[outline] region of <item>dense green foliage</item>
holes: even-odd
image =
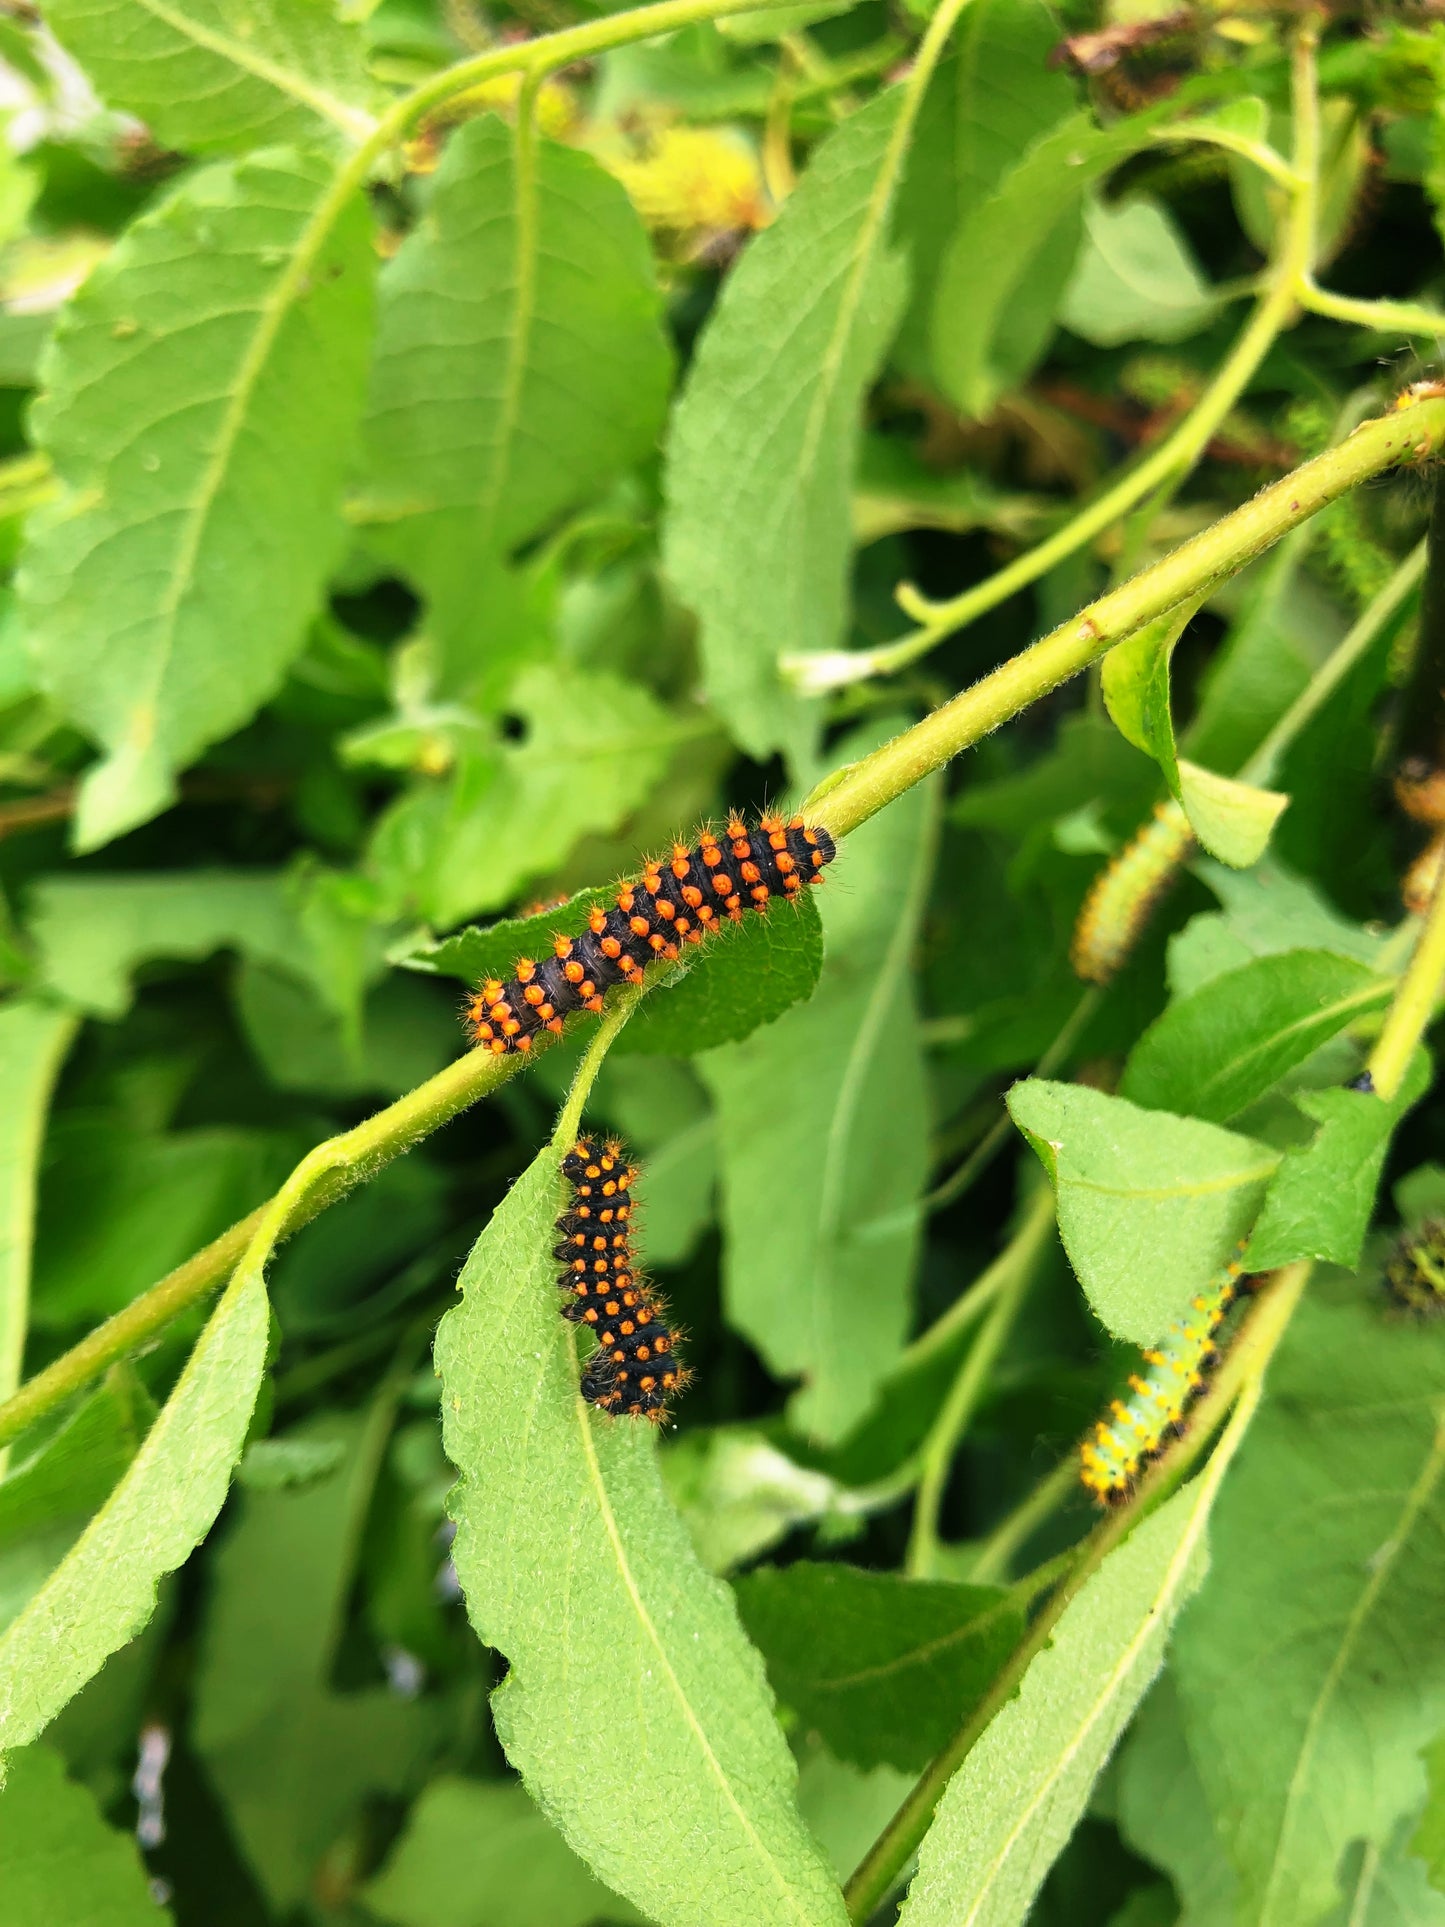
[[[1445,1273],[1445,1118],[1427,1042],[1445,967],[1445,575],[1445,402],[1430,359],[1445,336],[1445,29],[1433,0],[1367,10],[1133,0],[672,0],[626,13],[581,0],[43,0],[0,17],[0,1927],[570,1927],[651,1920],[663,1927],[1445,1927]],[[526,1058],[467,1051],[462,991],[579,927],[619,877],[703,820],[783,801],[837,838],[823,886],[690,950]],[[693,1380],[664,1428],[598,1411],[577,1390],[589,1342],[556,1309],[559,1161],[582,1127],[623,1134],[639,1160],[640,1246],[682,1326]],[[1079,1487],[1078,1442],[1228,1264],[1250,1274],[1197,1399],[1107,1512]]]

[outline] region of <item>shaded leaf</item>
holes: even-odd
[[[735,1582],[744,1626],[765,1657],[774,1689],[838,1758],[865,1769],[884,1764],[919,1772],[963,1723],[1022,1634],[1023,1611],[1004,1589],[924,1582],[847,1566],[800,1561],[785,1568],[762,1568]]]
[[[1177,756],[1171,708],[1170,663],[1174,649],[1200,604],[1194,599],[1140,630],[1106,654],[1102,671],[1103,692],[1110,716],[1125,737],[1158,762],[1172,794],[1181,803],[1196,837],[1210,853],[1236,868],[1250,867],[1263,853],[1276,820],[1289,802],[1286,796],[1212,772]]]
[[[354,1576],[357,1550],[392,1412],[383,1397],[361,1425],[332,1419],[278,1445],[339,1446],[342,1470],[302,1486],[247,1491],[238,1499],[235,1518],[215,1559],[196,1687],[193,1740],[227,1809],[234,1832],[278,1910],[295,1904],[310,1888],[318,1863],[358,1810],[367,1791],[404,1791],[435,1738],[435,1703],[403,1699],[381,1685],[341,1695],[328,1682]]]
[[[604,1414],[581,1400],[572,1328],[558,1316],[552,1243],[561,1197],[556,1149],[548,1149],[515,1185],[479,1240],[462,1277],[463,1304],[444,1319],[436,1341],[446,1448],[462,1477],[452,1496],[455,1564],[478,1635],[508,1661],[508,1678],[492,1700],[497,1733],[537,1801],[599,1875],[648,1913],[685,1927],[708,1927],[721,1918],[838,1925],[845,1920],[841,1899],[793,1805],[794,1765],[772,1715],[760,1661],[742,1635],[729,1593],[697,1564],[681,1524],[663,1496],[650,1427]],[[598,1718],[597,1681],[608,1680],[608,1718]]]
[[[1233,1254],[1252,1223],[1278,1158],[1268,1147],[1205,1122],[1145,1109],[1085,1087],[1030,1079],[1014,1085],[1007,1098],[1010,1115],[1032,1144],[1055,1187],[1060,1234],[1091,1306],[1112,1334],[1141,1345],[1155,1344],[1191,1298]]]
[[[1071,330],[1097,346],[1112,347],[1131,340],[1178,341],[1198,332],[1217,315],[1222,301],[1203,277],[1194,255],[1165,206],[1143,194],[1112,204],[1091,195],[1085,206],[1083,246],[1064,296],[1059,318]]]
[[[1176,999],[1143,1035],[1130,1053],[1119,1094],[1137,1105],[1223,1122],[1239,1114],[1345,1027],[1388,1003],[1394,986],[1354,960],[1321,951],[1299,950],[1258,958],[1213,979],[1187,997]]]
[[[593,1921],[630,1922],[643,1918],[594,1879],[518,1783],[507,1781],[483,1782],[442,1776],[430,1782],[413,1810],[405,1832],[381,1872],[360,1890],[369,1911],[404,1927],[585,1927]]]
[[[293,970],[306,954],[280,873],[217,870],[164,873],[65,874],[44,879],[30,891],[29,932],[40,953],[44,986],[82,1010],[106,1017],[121,1017],[131,1004],[137,966],[159,957],[195,961],[226,947]]]
[[[19,1383],[28,1324],[37,1174],[50,1097],[64,1056],[75,1033],[77,1020],[68,1012],[17,1000],[0,1009],[0,1088],[6,1095],[0,1114],[0,1398],[8,1397]]]
[[[680,983],[647,1000],[619,1039],[621,1052],[691,1055],[742,1040],[812,994],[823,968],[824,936],[815,892],[808,891],[792,904],[781,904],[764,917],[749,917],[741,927],[730,926],[702,948]]]
[[[281,150],[192,176],[134,224],[69,304],[46,356],[32,424],[62,483],[58,498],[31,517],[18,582],[27,637],[42,685],[68,717],[104,747],[105,759],[83,778],[74,823],[78,848],[92,848],[155,814],[174,799],[176,771],[255,712],[298,649],[344,535],[338,505],[362,402],[374,257],[365,203],[359,195],[333,210],[331,163],[304,153]]]
[[[1420,1100],[1430,1082],[1430,1060],[1420,1051],[1394,1099],[1386,1104],[1375,1094],[1342,1089],[1298,1092],[1294,1105],[1320,1127],[1306,1146],[1287,1149],[1267,1192],[1244,1259],[1249,1269],[1264,1270],[1301,1258],[1313,1258],[1351,1267],[1357,1264],[1375,1200],[1380,1173],[1393,1131],[1407,1110]]]
[[[1189,1742],[1220,1844],[1238,1880],[1239,1916],[1263,1927],[1309,1927],[1337,1903],[1340,1856],[1354,1839],[1384,1846],[1424,1791],[1418,1750],[1438,1732],[1445,1712],[1445,1658],[1433,1610],[1445,1580],[1445,1430],[1445,1331],[1389,1323],[1355,1296],[1335,1304],[1306,1298],[1271,1369],[1269,1395],[1214,1520],[1214,1573],[1176,1639],[1174,1662]]]
[[[741,745],[756,758],[783,749],[796,766],[811,763],[817,726],[813,710],[780,682],[778,653],[836,649],[845,640],[849,538],[848,494],[859,443],[859,404],[898,317],[904,293],[903,267],[888,245],[887,224],[899,161],[894,142],[902,90],[893,87],[848,119],[814,150],[805,173],[774,224],[753,241],[729,277],[697,350],[669,435],[665,556],[677,592],[699,618],[708,699]]]
[[[134,1839],[105,1822],[91,1793],[68,1780],[62,1759],[48,1748],[35,1746],[12,1758],[0,1800],[0,1863],[5,1869],[4,1919],[9,1927],[148,1927],[172,1918],[158,1907]]]
[[[943,255],[956,230],[1034,140],[1075,109],[1075,84],[1049,58],[1058,40],[1058,24],[1042,0],[970,0],[953,32],[953,50],[940,62],[921,109],[898,198],[896,233],[909,252],[911,295],[892,357],[910,373],[929,378],[929,333],[934,293]]]
[[[87,71],[108,103],[138,115],[165,145],[188,151],[242,150],[338,130],[355,141],[369,131],[370,117],[364,110],[370,94],[359,27],[343,23],[329,0],[138,0],[45,0],[44,21]]]
[[[932,317],[932,364],[949,397],[971,416],[987,416],[999,394],[1028,373],[1046,345],[1083,230],[1082,212],[1085,193],[1113,167],[1148,142],[1158,113],[1140,114],[1100,129],[1082,112],[1038,137],[987,197],[969,209],[945,256],[939,276]]]
[[[1169,1501],[1114,1551],[1063,1614],[1047,1650],[1032,1663],[1016,1698],[1001,1710],[949,1784],[919,1852],[919,1866],[900,1916],[900,1927],[1015,1927],[1086,1807],[1091,1786],[1159,1666],[1174,1618],[1201,1583],[1207,1561],[1205,1534],[1215,1483],[1205,1475]]]
[[[1311,885],[1274,859],[1239,873],[1205,859],[1197,865],[1197,873],[1224,905],[1224,910],[1195,917],[1169,945],[1169,981],[1175,997],[1186,997],[1209,981],[1257,957],[1299,950],[1321,950],[1376,966],[1385,937],[1343,917]]]
[[[416,910],[442,928],[513,898],[525,884],[557,868],[585,833],[611,831],[645,798],[665,771],[678,742],[698,733],[698,724],[675,722],[645,687],[610,674],[537,663],[520,672],[507,693],[508,708],[518,724],[515,739],[493,738],[459,759],[453,774],[443,782],[428,782],[400,799],[376,824],[369,859],[391,913]]]
[[[369,472],[366,515],[376,523],[373,539],[402,566],[427,599],[429,631],[438,649],[442,693],[471,692],[497,704],[517,661],[492,603],[506,593],[503,564],[515,547],[653,448],[661,426],[672,365],[645,231],[623,188],[588,155],[542,138],[528,145],[503,121],[488,114],[459,129],[449,140],[420,220],[382,276],[376,364],[366,435]]]

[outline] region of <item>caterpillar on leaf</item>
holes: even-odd
[[[581,933],[554,937],[554,955],[541,961],[518,958],[510,980],[488,979],[468,1000],[465,1017],[474,1041],[497,1054],[528,1051],[540,1030],[561,1032],[566,1017],[579,1009],[600,1013],[607,990],[622,982],[640,983],[648,963],[678,958],[682,943],[699,943],[726,921],[740,922],[746,908],[765,913],[773,898],[796,896],[833,858],[837,849],[828,831],[793,818],[764,815],[754,831],[734,813],[721,840],[706,827],[693,847],[677,843],[669,859],[646,864],[640,877],[620,884],[612,909],[593,908]]]
[[[562,1315],[589,1327],[597,1337],[597,1348],[585,1365],[581,1386],[584,1397],[604,1410],[665,1421],[669,1399],[684,1388],[691,1376],[676,1360],[676,1334],[666,1316],[666,1306],[634,1264],[631,1246],[632,1189],[639,1172],[616,1139],[600,1145],[583,1136],[562,1161],[561,1172],[573,1190],[571,1201],[557,1220],[554,1256],[564,1264],[557,1284],[567,1294]]]
[[[1173,1326],[1161,1344],[1143,1353],[1147,1371],[1130,1375],[1130,1399],[1113,1401],[1107,1416],[1099,1421],[1080,1449],[1082,1484],[1103,1504],[1124,1504],[1131,1498],[1139,1475],[1182,1431],[1184,1422],[1219,1358],[1215,1337],[1241,1287],[1242,1267],[1231,1261],[1193,1300],[1189,1314]]]
[[[1127,960],[1158,904],[1173,883],[1195,840],[1183,808],[1172,799],[1158,806],[1153,815],[1095,879],[1078,913],[1069,956],[1076,974],[1088,983],[1108,984]]]

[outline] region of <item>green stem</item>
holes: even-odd
[[[0,1407],[0,1445],[5,1445],[120,1358],[137,1350],[181,1314],[208,1297],[264,1238],[272,1243],[288,1236],[390,1160],[512,1077],[527,1060],[519,1054],[496,1056],[479,1048],[462,1057],[402,1099],[310,1153],[277,1194],[119,1312],[32,1379]],[[299,1192],[293,1187],[304,1172],[308,1175]]]
[[[1381,332],[1423,336],[1433,339],[1445,338],[1445,314],[1408,302],[1356,299],[1322,290],[1309,278],[1302,278],[1295,289],[1301,306],[1322,316]]]
[[[999,1711],[1012,1699],[1035,1656],[1046,1648],[1063,1613],[1114,1548],[1165,1495],[1206,1448],[1221,1418],[1239,1397],[1240,1410],[1209,1472],[1220,1479],[1257,1406],[1265,1370],[1289,1324],[1309,1273],[1309,1265],[1294,1265],[1281,1272],[1259,1295],[1221,1371],[1199,1401],[1189,1431],[1175,1452],[1146,1474],[1134,1504],[1106,1515],[1085,1543],[1080,1554],[974,1712],[926,1770],[846,1886],[845,1897],[851,1922],[866,1922],[902,1876],[927,1831],[948,1782]]]
[[[1011,1123],[1006,1109],[960,1166],[923,1200],[923,1209],[930,1214],[948,1206],[969,1189],[1010,1136]],[[1094,1015],[1102,994],[1099,986],[1090,986],[1083,993],[1059,1032],[1039,1059],[1032,1074],[1037,1077],[1048,1077],[1068,1054],[1077,1038]]]
[[[1015,1554],[1070,1496],[1080,1492],[1080,1466],[1077,1450],[1072,1452],[1046,1474],[984,1541],[967,1576],[970,1583],[984,1584],[1003,1580]]]
[[[1433,1018],[1445,979],[1445,866],[1442,866],[1417,942],[1366,1066],[1365,1077],[1376,1095],[1388,1103],[1396,1097],[1411,1058]]]
[[[994,1267],[1004,1274],[985,1324],[970,1349],[921,1450],[921,1473],[906,1564],[910,1576],[929,1577],[935,1570],[938,1547],[938,1522],[942,1501],[956,1452],[988,1383],[992,1369],[1014,1323],[1054,1227],[1054,1201],[1051,1189],[1043,1183],[1030,1201],[1020,1225]]]
[[[806,805],[812,818],[836,836],[844,836],[922,778],[1090,664],[1120,640],[1194,596],[1205,593],[1353,487],[1391,467],[1423,461],[1445,436],[1445,399],[1423,396],[1363,425],[1343,442],[1308,462],[1118,588],[1110,592],[867,758],[825,780]]]
[[[1380,635],[1419,583],[1425,569],[1427,545],[1423,539],[1396,569],[1389,580],[1361,612],[1354,624],[1278,721],[1239,772],[1238,780],[1265,787],[1273,780],[1281,762],[1298,737]]]
[[[1319,150],[1319,114],[1313,62],[1318,26],[1308,21],[1296,35],[1293,70],[1294,150],[1291,165],[1281,164],[1289,200],[1266,286],[1247,325],[1202,395],[1173,433],[1110,488],[1041,543],[981,583],[942,603],[931,602],[908,584],[899,585],[897,602],[920,625],[912,634],[870,650],[781,658],[782,670],[810,693],[902,669],[1043,575],[1157,491],[1169,492],[1193,467],[1254,376],[1279,335],[1296,317],[1302,286],[1307,285],[1314,258]]]

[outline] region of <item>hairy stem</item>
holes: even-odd
[[[978,1707],[926,1770],[846,1886],[845,1896],[851,1921],[865,1923],[902,1876],[927,1831],[947,1784],[999,1711],[1011,1700],[1033,1660],[1048,1644],[1062,1614],[1115,1547],[1178,1483],[1204,1450],[1226,1411],[1240,1398],[1239,1424],[1231,1430],[1227,1448],[1232,1454],[1257,1404],[1266,1368],[1287,1328],[1309,1275],[1309,1264],[1285,1268],[1261,1291],[1222,1368],[1197,1405],[1188,1432],[1175,1451],[1146,1475],[1134,1503],[1103,1518]]]
[[[1423,461],[1445,437],[1445,399],[1429,396],[1409,400],[1386,415],[1365,423],[1343,442],[1304,465],[1081,612],[868,757],[823,782],[806,805],[811,818],[837,836],[844,836],[918,781],[1087,666],[1137,629],[1232,575],[1290,531],[1354,487],[1389,468]]]
[[[1383,1101],[1392,1101],[1397,1094],[1414,1051],[1432,1022],[1445,980],[1445,866],[1441,867],[1420,934],[1365,1069],[1368,1085]]]
[[[382,1166],[512,1077],[525,1061],[520,1055],[496,1056],[480,1048],[457,1060],[411,1093],[349,1131],[318,1146],[272,1199],[233,1226],[43,1370],[0,1406],[0,1446],[5,1445],[120,1358],[139,1349],[169,1323],[217,1290],[269,1226],[282,1200],[287,1201],[272,1242],[287,1237]],[[292,1190],[293,1182],[305,1170],[310,1176],[301,1191]]]

